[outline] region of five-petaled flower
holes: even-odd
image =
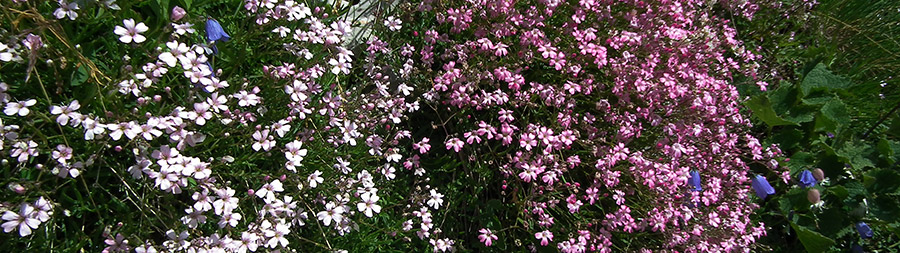
[[[491,230],[486,228],[483,228],[478,231],[481,233],[478,237],[480,242],[484,243],[488,247],[492,245],[493,240],[497,240],[498,238]]]
[[[24,101],[14,102],[7,103],[4,112],[5,114],[10,116],[18,114],[20,116],[24,116],[28,115],[31,111],[27,108],[36,104],[36,100],[34,99]]]
[[[115,27],[114,33],[120,36],[119,40],[124,43],[143,43],[147,38],[140,34],[149,30],[149,28],[143,23],[135,23],[134,19],[127,19],[123,21],[124,27],[120,26]]]
[[[541,244],[542,246],[546,246],[550,243],[548,242],[553,240],[553,236],[552,232],[548,231],[549,230],[544,230],[544,231],[536,233],[535,234],[536,239],[537,239],[541,240]]]

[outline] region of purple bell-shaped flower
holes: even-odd
[[[770,185],[766,178],[760,175],[756,175],[752,180],[751,184],[755,191],[757,196],[764,199],[769,195],[773,195],[775,193],[775,189]]]
[[[816,185],[817,181],[814,176],[812,172],[808,170],[805,170],[800,173],[800,185],[804,187],[812,187]]]

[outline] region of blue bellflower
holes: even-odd
[[[869,226],[865,223],[864,222],[860,222],[855,225],[855,226],[862,239],[866,239],[871,238],[874,236],[873,232]]]
[[[689,184],[694,188],[690,189],[693,191],[702,191],[701,178],[698,171],[691,171],[690,173]]]
[[[757,196],[764,199],[769,195],[773,195],[775,193],[775,189],[770,185],[766,178],[760,175],[756,175],[752,180],[751,184],[755,191]]]
[[[817,181],[810,170],[805,170],[800,173],[800,185],[804,187],[812,187],[816,185]]]
[[[214,42],[220,41],[226,42],[232,38],[226,33],[222,27],[219,22],[212,18],[208,18],[206,22],[206,27],[207,37],[209,41]]]

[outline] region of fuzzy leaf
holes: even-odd
[[[825,90],[846,89],[853,85],[850,82],[842,77],[836,75],[829,71],[824,64],[820,63],[808,73],[799,86],[801,91],[804,96],[810,94],[811,90],[820,88]]]
[[[805,248],[809,252],[824,252],[830,249],[830,247],[834,244],[833,240],[829,238],[824,236],[817,232],[793,223],[791,225],[796,232],[799,239]]]

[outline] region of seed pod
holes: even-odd
[[[824,180],[824,172],[822,169],[818,168],[817,168],[813,170],[812,173],[815,179],[820,182]]]
[[[808,192],[807,197],[809,201],[810,202],[814,204],[819,202],[820,200],[820,194],[819,190],[815,189],[810,189]]]

